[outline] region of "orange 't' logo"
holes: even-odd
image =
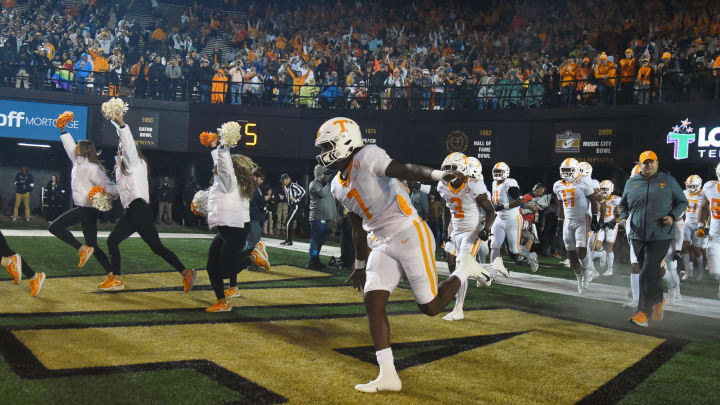
[[[333,121],[333,124],[338,125],[340,125],[341,129],[340,132],[344,133],[345,131],[346,133],[346,129],[344,124],[349,122],[349,120],[336,120],[338,121]]]
[[[664,189],[664,188],[666,184],[664,183],[659,183],[659,187],[662,189]]]

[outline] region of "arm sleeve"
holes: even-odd
[[[305,191],[303,187],[296,183],[292,183],[292,188],[295,200],[301,200],[305,195]]]
[[[119,194],[116,186],[109,178],[103,169],[93,164],[93,169],[90,175],[93,185],[98,185],[102,187],[109,194],[113,196],[113,198],[117,198]]]
[[[64,148],[68,156],[73,163],[76,163],[77,156],[75,152],[76,144],[72,136],[72,135],[64,131],[60,137]]]
[[[112,121],[111,121],[116,127],[119,140],[123,150],[122,157],[129,168],[132,168],[139,163],[139,156],[137,152],[137,146],[134,140],[130,129],[128,125],[120,127]]]
[[[688,202],[681,188],[677,182],[673,177],[669,176],[671,186],[673,203],[672,204],[673,208],[669,214],[675,219],[679,218],[683,214],[687,208]]]
[[[211,154],[214,162],[217,166],[218,177],[226,192],[232,191],[236,185],[236,180],[229,150],[218,146],[218,148],[212,151]]]
[[[370,148],[366,154],[365,157],[370,166],[371,173],[377,177],[386,177],[385,172],[392,160],[384,149],[371,145],[364,148]]]
[[[507,193],[509,197],[513,200],[516,200],[521,197],[521,193],[519,187],[515,186],[511,186],[510,188],[509,186]]]
[[[309,188],[309,193],[311,197],[315,198],[319,198],[322,196],[323,188],[319,181],[315,180],[310,183]]]
[[[620,219],[626,219],[629,217],[630,211],[629,213],[628,190],[628,186],[631,182],[627,181],[619,204],[620,212]]]

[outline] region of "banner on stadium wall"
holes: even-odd
[[[126,124],[130,128],[136,143],[142,149],[158,149],[159,137],[160,113],[151,111],[135,109],[130,109],[124,118]],[[117,146],[118,142],[117,132],[115,127],[110,121],[105,120],[103,124],[102,134],[103,140],[103,145],[113,146]]]
[[[660,138],[664,136],[666,145],[665,148],[666,154],[676,161],[682,162],[685,161],[689,163],[694,162],[702,163],[707,162],[716,162],[720,156],[720,120],[709,120],[697,119],[693,117],[686,117],[682,118],[677,118],[673,121],[665,122],[667,132],[665,134],[661,132],[656,135]]]
[[[577,121],[575,122],[559,122],[554,124],[554,136],[553,163],[558,164],[568,157],[573,157],[580,161],[585,161],[597,166],[607,166],[615,164],[616,123],[612,121]]]
[[[0,99],[0,137],[15,138],[25,140],[59,141],[59,131],[55,124],[57,117],[65,111],[73,111],[75,118],[66,127],[76,140],[87,139],[87,125],[88,107],[82,106],[9,100]]]

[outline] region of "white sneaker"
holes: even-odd
[[[584,287],[583,278],[583,273],[582,271],[578,273],[575,273],[578,285],[577,283],[578,294],[583,294],[583,285]]]
[[[586,270],[584,271],[583,282],[583,288],[587,288],[592,281],[599,275],[594,269],[590,269],[592,270]]]
[[[534,273],[538,271],[539,265],[537,253],[533,252],[531,254],[531,259],[529,265],[530,263],[531,271]]]
[[[562,261],[561,264],[568,268],[572,267],[570,265],[570,260],[568,259],[566,259]]]
[[[636,308],[638,304],[639,303],[635,300],[631,300],[633,299],[629,300],[623,304],[623,307],[630,308]]]
[[[686,270],[683,274],[681,280],[683,281],[687,281],[692,275],[693,271],[691,270]]]
[[[383,376],[364,384],[359,384],[355,386],[356,390],[367,393],[374,393],[382,391],[401,391],[402,387],[402,384],[396,372],[393,376]]]
[[[613,269],[612,267],[608,267],[605,273],[603,274],[606,276],[611,276],[615,273],[613,273]]]
[[[442,319],[448,321],[458,321],[464,319],[464,313],[462,309],[458,310],[454,310],[445,315]]]

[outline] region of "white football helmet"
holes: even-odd
[[[716,165],[716,170],[715,170],[717,178],[718,178],[719,181],[720,179],[720,163],[718,163],[717,167]]]
[[[580,162],[579,165],[579,174],[582,175],[589,177],[587,178],[592,178],[592,173],[593,169],[591,165],[587,162]]]
[[[443,161],[441,166],[441,170],[446,171],[458,171],[468,176],[468,158],[463,153],[459,152],[453,152],[448,155]]]
[[[560,178],[567,182],[571,182],[575,180],[578,176],[580,174],[579,163],[576,159],[572,158],[567,158],[560,164]]]
[[[350,156],[354,150],[360,148],[364,145],[360,129],[357,123],[351,119],[343,117],[335,117],[324,122],[318,130],[315,142],[315,147],[322,147],[326,144],[330,144],[331,148],[316,156],[317,162],[327,167],[338,161]]]
[[[468,157],[468,173],[465,174],[476,179],[482,179],[482,167],[481,163],[478,158],[472,157]]]
[[[495,181],[501,181],[508,178],[510,174],[510,169],[508,165],[504,162],[499,162],[494,165],[492,172],[492,176]]]
[[[632,170],[631,173],[631,177],[636,175],[640,174],[640,168],[639,164],[636,164]]]
[[[686,183],[685,181],[686,188],[691,194],[695,194],[695,193],[699,192],[702,186],[702,179],[698,176],[693,174],[687,178]]]
[[[607,198],[611,196],[614,190],[614,185],[612,181],[608,180],[603,180],[600,184],[601,195],[605,198]]]

